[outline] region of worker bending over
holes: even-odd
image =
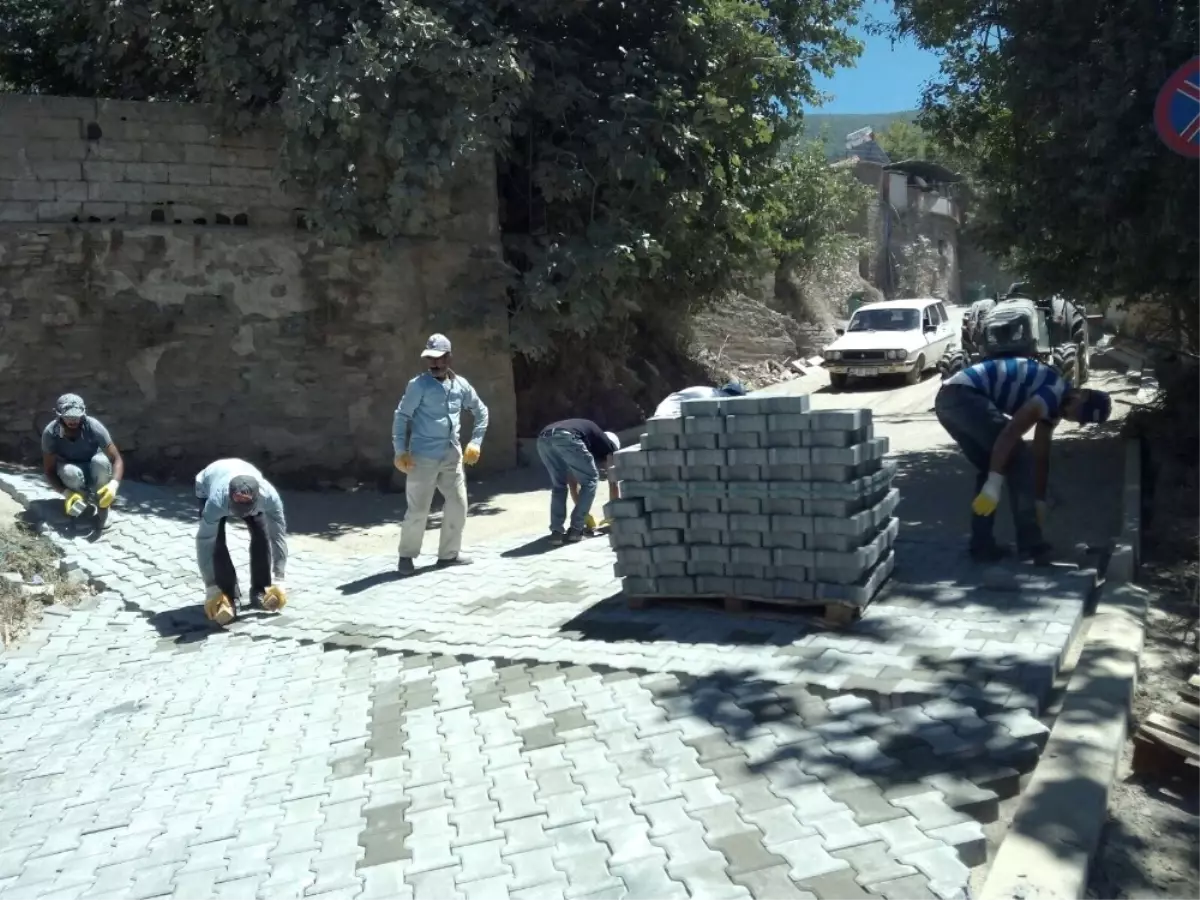
[[[94,497],[98,511],[98,524],[102,529],[106,523],[109,509],[116,499],[124,471],[123,459],[108,430],[99,420],[87,414],[85,402],[78,394],[64,394],[58,398],[55,407],[55,417],[43,431],[41,439],[44,474],[51,487],[64,497],[64,508],[67,515],[75,519],[87,511],[89,498]]]
[[[567,419],[546,426],[539,435],[537,443],[538,454],[550,477],[552,489],[550,513],[550,530],[552,544],[560,545],[565,541],[573,543],[581,540],[585,527],[590,527],[590,513],[598,486],[600,469],[608,475],[610,501],[620,498],[613,465],[613,454],[621,448],[619,438],[613,433],[603,431],[595,422],[585,419]],[[566,501],[569,488],[574,504],[568,529],[566,525]]]
[[[745,396],[746,390],[739,382],[730,382],[719,388],[706,386],[696,386],[685,388],[671,394],[662,401],[655,410],[653,418],[678,418],[681,414],[681,405],[684,400]]]
[[[1106,392],[1074,388],[1051,367],[1027,358],[988,359],[964,369],[943,382],[934,402],[937,418],[977,471],[969,551],[976,560],[992,561],[1003,555],[993,536],[994,514],[999,502],[1002,486],[1007,479],[1019,554],[1043,565],[1049,561],[1050,548],[1043,538],[1049,470],[1050,443],[1054,427],[1064,418],[1080,423],[1104,423],[1111,413],[1111,399]],[[1022,438],[1033,427],[1032,453]]]
[[[240,604],[238,577],[227,547],[226,518],[240,518],[250,531],[250,606],[278,612],[287,602],[284,580],[288,555],[286,518],[282,501],[277,491],[252,464],[239,459],[223,459],[211,463],[195,477],[195,492],[200,504],[200,521],[196,541],[198,566],[205,585],[205,614],[222,627],[237,616]]]

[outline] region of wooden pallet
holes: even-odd
[[[697,594],[684,596],[638,595],[626,595],[629,608],[634,609],[663,606],[750,616],[795,622],[799,616],[827,627],[838,628],[849,626],[861,618],[864,608],[838,602],[790,600],[768,598]]]
[[[1171,708],[1170,714],[1152,713],[1140,724],[1134,736],[1133,770],[1139,773],[1151,773],[1195,779],[1200,772],[1200,674],[1193,676],[1178,694],[1178,699]]]

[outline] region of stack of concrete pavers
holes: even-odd
[[[617,452],[615,463],[622,499],[605,507],[612,524],[609,538],[617,554],[616,572],[628,597],[723,597],[798,604],[836,603],[866,607],[893,570],[898,521],[894,516],[900,493],[892,487],[896,464],[884,460],[888,439],[874,436],[870,410],[811,411],[808,396],[722,398],[683,401],[680,418],[651,419],[639,445]]]

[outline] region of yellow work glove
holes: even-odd
[[[475,465],[479,459],[481,450],[477,443],[472,442],[468,444],[463,453],[463,460],[466,465]]]
[[[411,473],[414,467],[414,461],[411,452],[406,451],[396,456],[394,460],[395,467],[400,471],[406,474]]]
[[[105,509],[109,508],[116,499],[119,489],[119,482],[115,479],[102,486],[97,492],[97,501],[100,508]]]
[[[585,520],[585,527],[591,530],[598,528],[597,523],[595,517],[590,513]]]
[[[276,612],[282,609],[287,603],[287,595],[282,580],[276,580],[276,582],[265,591],[262,601],[263,608],[268,611]]]
[[[204,607],[206,617],[220,626],[227,625],[234,617],[234,610],[231,600],[216,586],[209,586],[206,590],[206,596]]]
[[[990,472],[984,486],[972,503],[972,512],[978,516],[990,516],[994,514],[998,506],[1003,484],[1003,475],[996,472]]]
[[[1039,528],[1045,528],[1048,516],[1048,505],[1046,501],[1042,500],[1038,500],[1035,504],[1036,516]]]
[[[79,492],[71,492],[66,495],[64,506],[65,512],[67,516],[74,518],[83,514],[87,507],[86,499]]]

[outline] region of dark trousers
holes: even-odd
[[[271,571],[272,565],[271,550],[263,514],[257,514],[243,519],[250,533],[251,599],[258,599],[272,583]],[[218,532],[214,554],[214,568],[217,585],[232,600],[240,597],[237,572],[231,559],[226,540],[226,519],[222,519],[218,525]],[[201,516],[206,501],[200,500]]]
[[[960,447],[970,463],[976,470],[976,495],[983,487],[989,474],[992,449],[1009,420],[990,398],[978,391],[963,385],[944,385],[935,398],[935,413],[940,423]],[[1015,447],[1004,474],[1018,546],[1021,551],[1031,551],[1043,545],[1043,536],[1037,520],[1033,454],[1023,439]],[[971,516],[971,547],[975,550],[985,550],[994,547],[994,516]]]

